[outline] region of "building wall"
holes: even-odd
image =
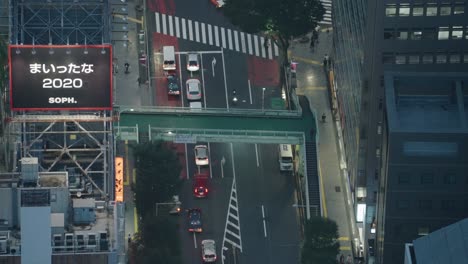
[[[468,217],[468,165],[468,133],[404,133],[392,132],[389,139],[388,166],[386,183],[385,216],[383,263],[403,263],[404,251],[404,243],[410,242],[417,238],[458,221],[463,218]],[[425,142],[444,142],[457,144],[457,153],[453,155],[438,155],[417,157],[404,152],[405,144],[410,141]]]

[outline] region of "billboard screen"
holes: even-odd
[[[112,49],[110,45],[65,45],[61,46],[47,45],[9,45],[10,102],[12,110],[110,110],[112,106]]]

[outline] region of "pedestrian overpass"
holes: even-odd
[[[300,174],[306,176],[301,179],[305,188],[304,192],[305,198],[306,217],[310,218],[312,209],[314,215],[321,214],[321,201],[318,172],[317,134],[316,119],[307,105],[304,111],[256,110],[234,109],[221,111],[209,109],[201,111],[196,111],[189,109],[179,108],[121,107],[116,108],[118,120],[114,122],[114,130],[118,140],[134,141],[140,143],[156,140],[170,141],[176,143],[216,142],[235,143],[250,143],[291,144],[299,146],[299,166],[298,170]]]

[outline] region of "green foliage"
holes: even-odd
[[[301,264],[336,264],[336,258],[339,253],[338,228],[335,222],[326,218],[314,217],[306,222],[305,229],[305,240],[302,248],[301,257]]]
[[[243,30],[249,33],[256,33],[263,32],[275,40],[276,44],[282,49],[284,56],[286,56],[291,38],[296,38],[312,31],[323,18],[325,10],[320,0],[226,0],[226,4],[223,7],[224,14],[230,19],[232,23],[238,26]]]
[[[136,184],[134,186],[134,191],[136,198],[135,204],[138,212],[144,219],[148,213],[154,213],[156,202],[167,202],[171,197],[177,193],[181,185],[180,174],[182,169],[177,155],[174,151],[170,149],[162,142],[152,142],[134,146],[134,152],[136,164],[137,176]]]
[[[139,240],[138,242],[145,246],[139,247],[136,257],[137,263],[150,264],[158,263],[177,264],[181,263],[180,241],[177,232],[178,228],[175,219],[171,216],[158,216],[152,215],[147,217],[141,227]]]

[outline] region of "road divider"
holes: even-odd
[[[264,234],[265,239],[267,236],[266,224],[266,220],[264,207],[263,204],[261,207],[262,215],[263,226]]]

